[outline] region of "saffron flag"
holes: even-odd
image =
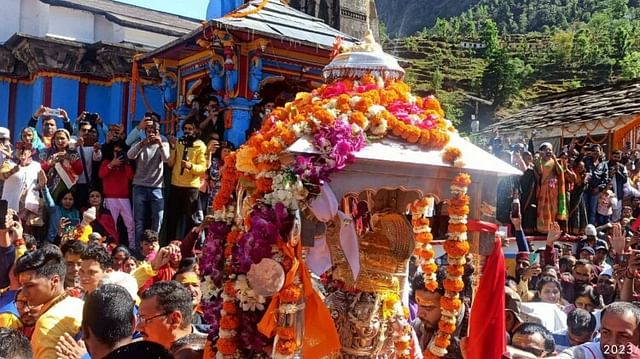
[[[466,359],[499,359],[506,350],[505,323],[505,265],[501,242],[496,240],[491,255],[487,258],[479,286],[472,305],[470,323],[470,329],[467,355]]]

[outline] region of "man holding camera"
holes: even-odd
[[[28,122],[28,127],[36,128],[39,117],[42,118],[42,131],[40,134],[41,139],[48,149],[51,145],[51,141],[57,129],[56,116],[62,117],[64,127],[69,133],[73,133],[72,125],[67,113],[64,109],[57,109],[55,110],[41,105]]]
[[[142,234],[147,228],[159,233],[163,221],[164,205],[163,189],[164,175],[164,163],[168,162],[170,154],[169,145],[159,134],[160,124],[150,116],[144,116],[140,126],[135,129],[136,133],[130,137],[138,139],[127,153],[127,157],[136,163],[136,170],[133,179],[133,204],[135,228],[135,247],[141,251],[141,240]],[[147,135],[143,141],[139,139],[141,130]],[[145,224],[147,218],[151,220]],[[134,246],[131,242],[130,247]]]
[[[78,137],[76,147],[81,159],[83,166],[83,172],[78,178],[76,185],[76,193],[75,200],[78,206],[83,207],[87,205],[88,201],[88,195],[91,188],[96,188],[96,180],[93,169],[95,164],[96,168],[102,159],[102,154],[101,147],[97,140],[98,136],[96,129],[90,122],[84,120],[82,116],[78,126]]]
[[[176,234],[182,216],[185,218],[185,226],[186,230],[191,230],[195,225],[193,217],[198,208],[198,195],[200,184],[200,177],[207,169],[207,164],[205,155],[206,151],[206,147],[203,141],[196,138],[196,123],[192,120],[188,120],[183,123],[183,131],[184,135],[177,143],[174,138],[170,140],[171,152],[169,161],[169,165],[172,169],[171,188],[169,196],[169,200],[167,228],[167,239],[170,241],[174,239],[180,239],[184,237],[183,233]]]

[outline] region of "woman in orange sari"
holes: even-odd
[[[566,192],[565,188],[564,171],[561,165],[554,155],[551,143],[543,143],[539,149],[541,156],[537,161],[535,168],[540,180],[537,195],[537,230],[541,233],[547,233],[550,224],[557,221],[567,221],[567,215]]]

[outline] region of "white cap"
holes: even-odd
[[[590,236],[597,236],[597,232],[595,226],[591,224],[588,224],[585,228],[585,235]]]
[[[609,266],[600,273],[600,276],[605,275],[611,277],[609,278],[613,278],[613,270],[611,266]]]
[[[4,127],[0,127],[0,140],[9,139],[11,138],[10,134],[10,130]]]
[[[106,284],[112,284],[119,285],[125,288],[132,298],[137,303],[139,299],[137,294],[138,286],[135,278],[129,274],[124,272],[117,271],[113,271],[105,274],[99,282],[99,286]]]

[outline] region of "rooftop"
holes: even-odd
[[[221,18],[209,20],[211,26],[231,32],[236,31],[248,34],[252,37],[258,35],[276,40],[284,43],[288,42],[291,46],[304,45],[330,51],[337,36],[342,37],[345,42],[350,43],[358,42],[358,40],[329,26],[320,19],[309,15],[284,4],[278,0],[269,0],[266,6],[259,11],[256,12],[262,0],[253,0],[236,9],[235,13],[247,13],[248,15],[241,17],[226,16]],[[147,54],[145,58],[164,56],[183,58],[202,49],[195,46],[195,39],[203,31],[201,27],[178,39]]]
[[[172,36],[181,36],[195,29],[200,26],[202,20],[176,15],[110,0],[39,0],[42,2],[51,5],[71,8],[90,12],[96,14],[104,15],[109,20],[120,25],[159,33]]]
[[[482,132],[486,132],[496,129],[507,132],[536,129],[553,126],[584,123],[597,120],[617,119],[633,115],[640,114],[640,81],[630,81],[591,87],[587,87],[542,98],[535,104],[510,115],[485,128]]]

